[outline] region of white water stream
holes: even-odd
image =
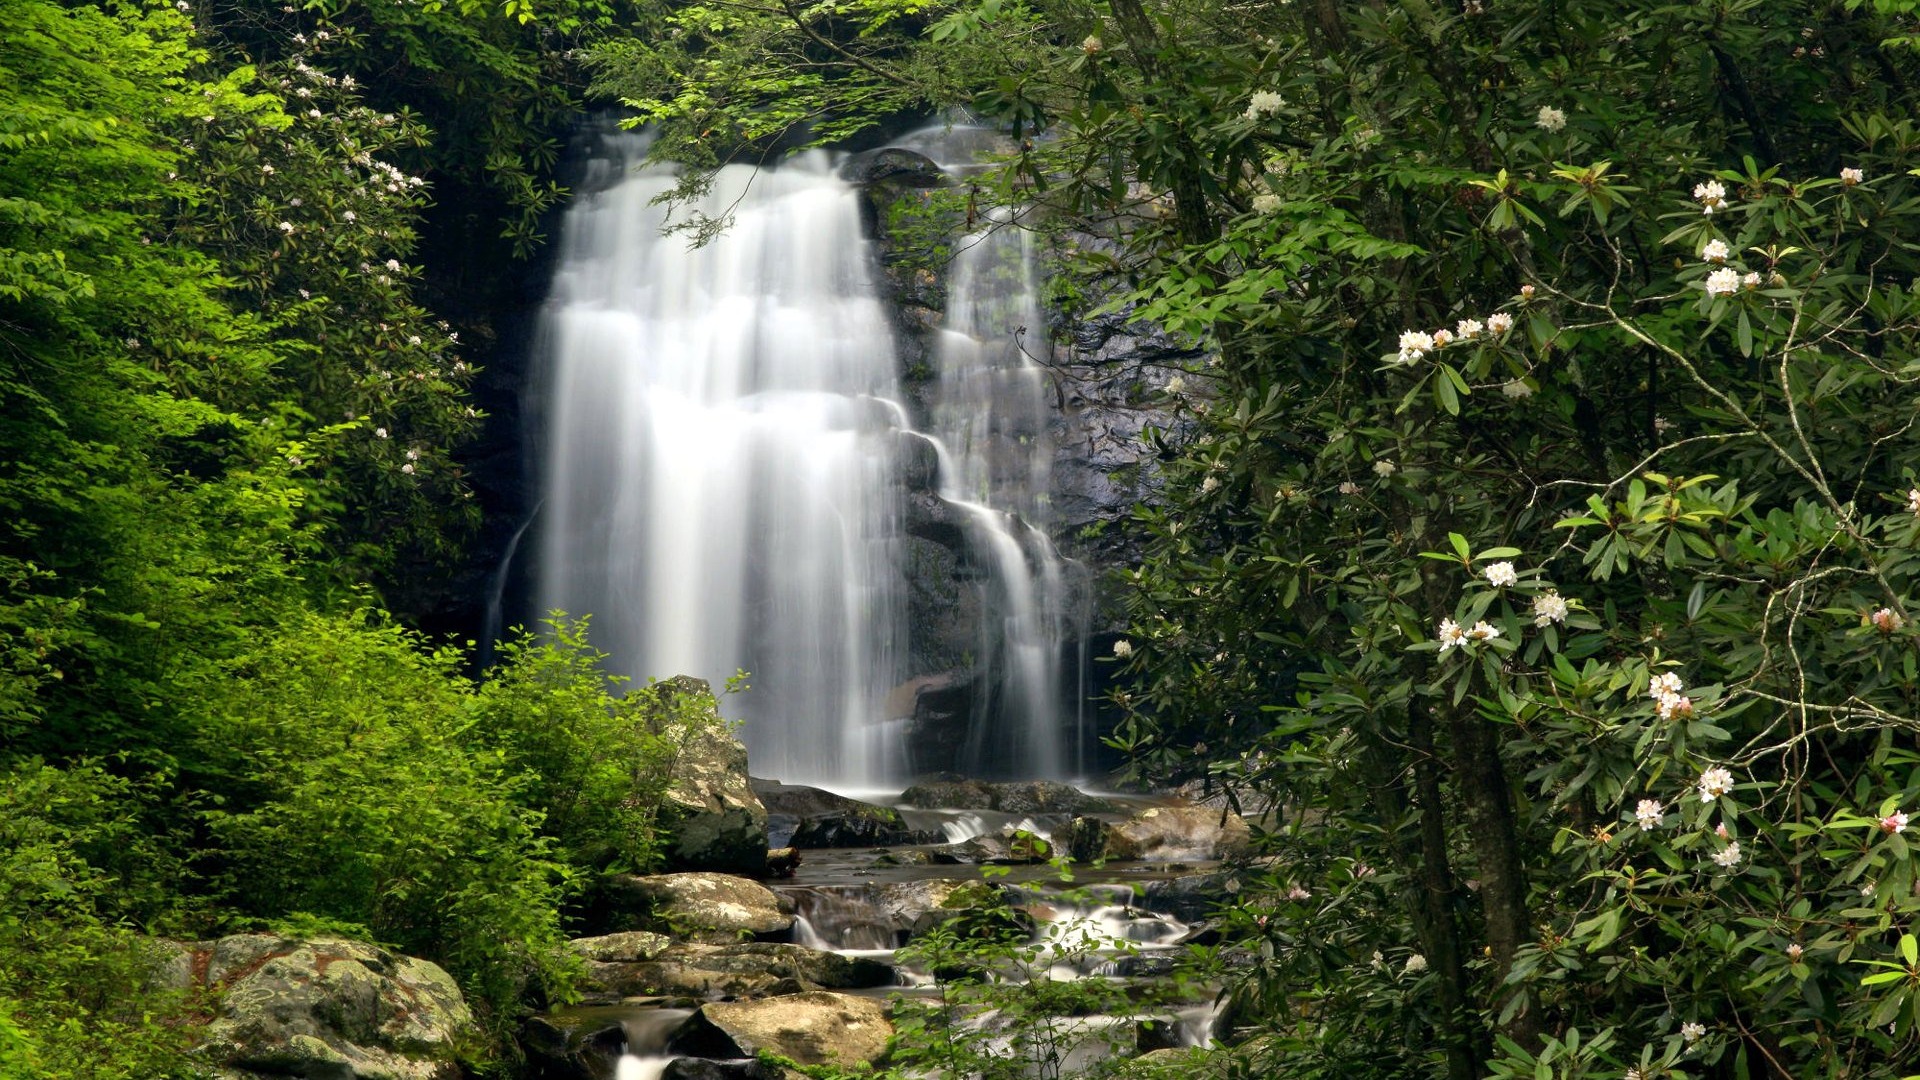
[[[667,211],[653,201],[675,183],[664,170],[638,167],[646,146],[639,136],[612,135],[568,216],[543,331],[543,491],[536,593],[540,610],[592,615],[592,639],[618,670],[641,678],[693,674],[718,685],[738,669],[749,670],[754,692],[725,706],[741,718],[756,774],[830,786],[872,786],[900,776],[905,758],[886,702],[904,679],[907,638],[899,445],[905,418],[893,341],[861,230],[858,197],[818,154],[765,170],[726,167],[697,209],[732,225],[709,245],[691,249],[684,234],[661,235]],[[943,496],[963,514],[986,594],[976,674],[986,688],[965,743],[968,766],[1059,778],[1073,768],[1061,660],[1067,630],[1062,565],[1043,532],[1048,462],[1043,370],[1020,354],[1014,330],[1044,342],[1031,254],[1018,228],[991,229],[959,247],[933,417]]]

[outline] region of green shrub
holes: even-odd
[[[192,1036],[188,1001],[152,984],[158,955],[153,940],[106,919],[127,897],[148,895],[148,890],[127,879],[141,861],[166,863],[133,816],[140,799],[130,785],[88,764],[62,770],[28,758],[0,769],[0,1080],[53,1077],[142,1080],[200,1075],[184,1054]]]
[[[477,751],[469,740],[471,684],[460,672],[458,650],[426,648],[416,636],[362,612],[342,619],[306,614],[268,633],[256,648],[221,667],[200,685],[205,802],[200,816],[220,847],[209,858],[218,893],[246,917],[275,918],[297,913],[361,927],[374,939],[442,963],[454,973],[481,1013],[498,1021],[510,1015],[527,986],[548,993],[565,992],[571,968],[563,951],[557,910],[569,874],[539,831],[542,816],[522,803],[519,774],[499,752]]]
[[[655,698],[651,687],[616,697],[625,680],[602,671],[603,656],[586,642],[587,623],[554,619],[545,624],[550,632],[542,636],[523,631],[501,645],[501,659],[473,699],[469,739],[484,751],[498,755],[507,769],[518,776],[517,798],[542,816],[544,833],[552,838],[557,856],[581,870],[642,870],[654,864],[658,854],[655,820],[659,799],[666,786],[673,745],[648,724]]]

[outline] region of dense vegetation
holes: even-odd
[[[816,7],[682,6],[668,37],[611,42],[595,54],[603,82],[665,128],[667,151],[699,162],[830,112],[829,136],[887,109],[966,104],[1022,139],[1002,189],[1045,228],[1117,236],[1123,256],[1086,255],[1087,272],[1123,275],[1137,316],[1212,344],[1214,359],[1163,387],[1180,412],[1168,503],[1142,511],[1155,539],[1130,582],[1123,741],[1147,776],[1201,775],[1282,809],[1269,881],[1238,917],[1261,962],[1235,977],[1238,1015],[1269,1076],[1889,1076],[1920,1057],[1914,877],[1905,830],[1920,788],[1914,604],[1916,259],[1913,5],[1902,2],[1645,4],[1053,2],[930,5],[877,1]]]
[[[185,1075],[190,1003],[136,995],[147,933],[195,936],[247,925],[345,929],[444,961],[494,1020],[567,986],[563,910],[581,877],[651,858],[644,794],[659,772],[643,695],[620,696],[575,628],[514,644],[486,679],[380,610],[380,587],[449,559],[475,517],[455,449],[479,421],[457,332],[424,306],[414,244],[439,184],[524,251],[553,200],[554,141],[592,77],[661,131],[654,151],[698,167],[769,147],[834,140],[897,115],[963,105],[1015,137],[999,193],[1079,255],[1057,270],[1123,289],[1135,315],[1206,344],[1213,359],[1168,381],[1167,502],[1141,510],[1149,555],[1129,576],[1121,742],[1147,778],[1208,777],[1245,802],[1277,806],[1269,868],[1247,877],[1228,938],[1258,960],[1230,971],[1241,1068],[1262,1076],[1886,1076],[1920,1062],[1920,899],[1906,829],[1920,797],[1916,422],[1920,309],[1920,68],[1911,0],[1280,3],[852,0],[828,4],[593,4],[456,9],[384,0],[220,7],[0,0],[0,1075]]]
[[[537,73],[555,45],[506,15],[427,16],[406,5],[223,8],[5,0],[0,52],[0,743],[0,1076],[186,1076],[193,1003],[142,992],[154,934],[193,938],[257,927],[341,931],[442,961],[489,1021],[502,1026],[528,1001],[566,993],[574,963],[559,947],[566,903],[599,871],[649,865],[670,703],[646,691],[623,694],[575,625],[516,639],[482,682],[464,651],[421,639],[380,609],[380,585],[449,564],[476,516],[455,450],[480,421],[458,332],[421,305],[414,248],[433,189],[422,175],[504,184],[488,228],[525,243],[546,198],[547,126],[572,122],[570,91]],[[455,127],[484,115],[500,145],[444,142],[426,122]],[[414,12],[413,37],[373,31]],[[484,80],[500,97],[482,104],[465,92]],[[446,77],[438,98],[414,85]]]

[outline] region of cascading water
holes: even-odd
[[[697,675],[717,683],[739,668],[751,672],[755,692],[727,709],[740,716],[756,774],[832,786],[865,787],[896,779],[905,755],[888,743],[887,693],[903,682],[906,638],[898,433],[907,426],[892,339],[861,232],[858,196],[815,154],[769,169],[725,167],[696,210],[731,225],[702,248],[663,230],[668,212],[653,201],[675,184],[670,172],[640,165],[646,145],[639,136],[611,135],[564,227],[559,266],[545,318],[544,487],[537,593],[542,609],[593,614],[593,639],[620,670],[642,676]],[[983,689],[964,751],[968,768],[1059,778],[1078,765],[1068,750],[1061,658],[1065,637],[1063,566],[1044,533],[1048,460],[1044,370],[1021,354],[1017,329],[1044,343],[1031,251],[1022,229],[992,226],[959,245],[932,417],[942,497],[962,513],[987,593],[975,683]]]
[[[624,670],[649,675],[695,674],[717,683],[739,668],[750,670],[760,691],[739,707],[757,771],[835,784],[868,782],[884,773],[884,751],[874,745],[880,703],[897,678],[905,631],[896,546],[900,535],[889,400],[897,396],[890,331],[870,278],[855,195],[814,155],[776,170],[722,169],[699,210],[733,220],[726,234],[702,248],[662,232],[666,212],[653,200],[675,184],[670,173],[636,166],[645,149],[640,138],[611,137],[613,182],[571,209],[547,320],[548,387],[545,527],[538,593],[544,608],[595,613],[594,639]]]
[[[1066,761],[1062,651],[1068,625],[1063,564],[1045,532],[1051,458],[1047,427],[1048,372],[1027,355],[1027,343],[1046,343],[1031,231],[1014,226],[1008,211],[996,209],[983,227],[959,242],[950,270],[946,321],[938,343],[939,382],[932,417],[935,436],[949,451],[941,461],[941,496],[965,513],[974,545],[989,563],[987,608],[999,616],[982,624],[981,683],[993,691],[976,706],[977,717],[963,751],[969,771],[983,771],[995,761],[1023,761],[1038,776],[1058,776],[1079,763]]]

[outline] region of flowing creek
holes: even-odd
[[[1122,988],[1165,987],[1177,955],[1201,928],[1154,903],[1155,886],[1215,869],[1215,862],[1110,862],[1098,868],[1076,867],[1074,883],[1063,887],[1046,863],[995,867],[990,878],[976,865],[933,862],[952,844],[805,850],[793,878],[767,883],[793,912],[793,927],[777,940],[846,957],[881,962],[892,968],[892,985],[839,991],[887,1001],[931,998],[939,992],[933,973],[899,960],[896,953],[929,926],[927,897],[958,883],[989,881],[1029,920],[1028,942],[1037,962],[1026,969],[1029,977],[1060,981],[1098,979]],[[675,1053],[669,1048],[700,1002],[691,998],[638,997],[611,1004],[557,1010],[553,1017],[581,1030],[616,1022],[624,1038],[617,1057],[609,1055],[605,1080],[643,1080],[756,1075],[747,1061]],[[1105,1014],[1054,1019],[1053,1037],[1069,1048],[1061,1075],[1071,1076],[1097,1057],[1161,1047],[1210,1045],[1219,1010],[1206,988],[1196,988],[1181,999]],[[1041,836],[1066,826],[1067,816],[899,809],[914,829],[965,841],[1019,827]],[[1027,1031],[1019,1030],[990,1010],[967,1019],[987,1046],[1010,1055]]]

